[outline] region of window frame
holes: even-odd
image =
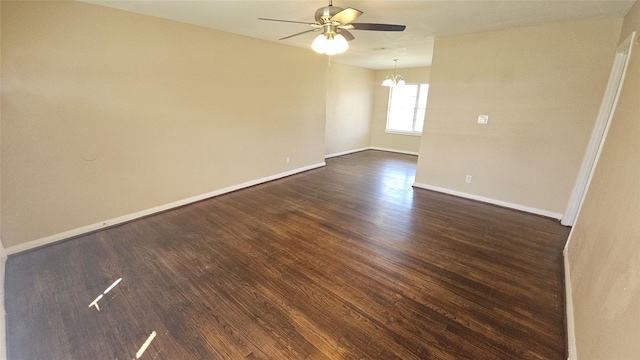
[[[393,97],[393,91],[395,87],[390,87],[389,90],[388,102],[387,111],[387,116],[385,128],[385,133],[404,135],[418,136],[422,135],[423,131],[415,131],[417,118],[417,114],[419,109],[420,93],[421,95],[422,85],[426,85],[427,97],[428,99],[429,83],[427,82],[423,83],[408,83],[403,86],[412,85],[417,85],[416,101],[413,108],[412,131],[392,129],[389,128],[390,117],[391,111],[391,105]],[[426,102],[425,104],[425,111],[426,109]],[[424,118],[423,120],[423,125],[424,127]]]

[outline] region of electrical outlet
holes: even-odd
[[[479,115],[478,118],[478,124],[487,124],[488,122],[488,115]]]
[[[290,157],[286,157],[285,161],[286,163],[290,163]]]
[[[467,183],[471,183],[472,181],[472,176],[470,175],[466,175],[465,182]]]

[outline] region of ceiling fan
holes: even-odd
[[[348,30],[392,31],[405,31],[406,25],[381,24],[371,23],[351,23],[363,13],[362,11],[352,8],[333,7],[332,0],[330,0],[329,5],[316,10],[315,15],[316,22],[305,22],[265,18],[259,18],[259,20],[305,24],[311,26],[311,29],[287,36],[278,40],[284,40],[307,33],[314,32],[321,32],[312,44],[312,49],[317,52],[322,54],[333,55],[341,53],[348,49],[348,42],[356,38]]]

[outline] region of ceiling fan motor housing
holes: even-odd
[[[326,6],[328,7],[323,7],[318,9],[315,13],[315,18],[316,22],[320,24],[324,24],[329,23],[331,18],[338,13],[343,10],[343,8],[331,6]]]

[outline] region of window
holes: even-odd
[[[422,134],[428,91],[429,84],[407,84],[403,86],[397,86],[390,88],[388,113],[386,131],[389,132],[394,132],[414,134]]]

